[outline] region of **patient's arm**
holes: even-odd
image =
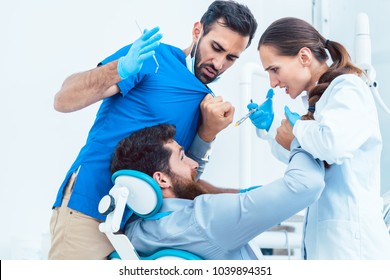
[[[217,187],[213,185],[206,181],[200,179],[198,182],[204,189],[206,194],[211,194],[230,193],[237,193],[240,191],[237,189],[223,188]]]
[[[223,100],[223,98],[219,96],[214,97],[210,94],[207,94],[202,101],[200,105],[202,116],[202,124],[201,124],[190,148],[187,152],[187,156],[198,162],[199,166],[197,179],[199,179],[203,172],[206,164],[208,163],[212,148],[212,144],[218,133],[227,127],[232,122],[234,113],[234,107],[228,102]]]
[[[187,156],[198,162],[199,166],[197,172],[198,170],[197,178],[199,183],[204,187],[205,193],[213,194],[220,193],[236,193],[240,191],[236,189],[220,188],[215,186],[203,180],[199,179],[203,172],[206,164],[208,163],[210,154],[211,154],[213,142],[207,142],[202,140],[198,134],[197,134],[194,139],[193,143],[187,153]]]
[[[195,216],[194,216],[199,228],[204,229],[206,234],[214,238],[216,243],[227,250],[241,247],[256,236],[261,233],[285,220],[310,205],[318,199],[324,187],[324,171],[323,162],[315,159],[308,153],[299,147],[299,143],[295,140],[291,146],[290,162],[283,177],[272,182],[238,195],[229,194],[207,195],[198,196],[194,201]]]
[[[196,135],[189,149],[186,153],[186,155],[196,161],[199,165],[198,170],[197,179],[199,179],[203,172],[206,164],[207,164],[209,160],[209,156],[211,155],[213,142],[207,142],[201,139],[198,133]]]
[[[195,160],[199,164],[197,177],[198,181],[203,187],[206,193],[210,194],[225,193],[236,193],[240,191],[236,189],[224,188],[220,188],[213,185],[203,180],[199,179],[203,172],[206,164],[208,163],[210,154],[211,154],[213,142],[206,142],[202,140],[198,134],[194,138],[193,142],[186,155]]]
[[[217,187],[203,180],[199,179],[203,172],[206,164],[208,163],[209,159],[212,149],[212,142],[206,142],[201,139],[197,133],[193,142],[186,155],[195,160],[199,164],[197,177],[198,181],[203,187],[206,193],[210,194],[227,193],[238,193],[239,191],[238,189],[222,188]]]

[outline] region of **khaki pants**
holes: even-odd
[[[115,250],[106,236],[106,235],[100,232],[98,227],[101,221],[74,210],[67,207],[68,202],[72,192],[76,176],[77,175],[73,174],[66,187],[61,207],[54,208],[50,223],[51,243],[51,247],[48,255],[48,259],[55,259],[92,260],[107,259],[107,256]]]

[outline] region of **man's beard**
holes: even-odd
[[[212,82],[216,79],[217,79],[220,74],[218,70],[216,70],[213,64],[203,64],[199,66],[197,64],[198,61],[201,61],[199,50],[197,50],[195,54],[194,67],[194,75],[204,84],[208,84]],[[209,77],[206,75],[202,74],[201,70],[205,67],[209,67],[213,69],[214,70],[216,74],[213,78]]]
[[[173,188],[174,193],[177,198],[188,199],[192,200],[198,196],[207,193],[204,189],[201,184],[197,183],[194,178],[196,177],[196,173],[192,175],[192,179],[185,179],[178,175],[173,173],[171,177]]]

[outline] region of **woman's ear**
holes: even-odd
[[[302,65],[305,66],[310,66],[310,65],[312,61],[312,53],[310,49],[306,47],[302,47],[304,48],[301,48],[298,54],[299,59]]]

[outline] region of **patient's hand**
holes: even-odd
[[[231,123],[232,123],[235,109],[230,102],[224,101],[221,96],[214,97],[210,94],[207,94],[202,101],[200,105],[202,116],[202,123],[198,131],[199,135],[204,141],[209,142],[213,141],[218,133],[224,129]]]

